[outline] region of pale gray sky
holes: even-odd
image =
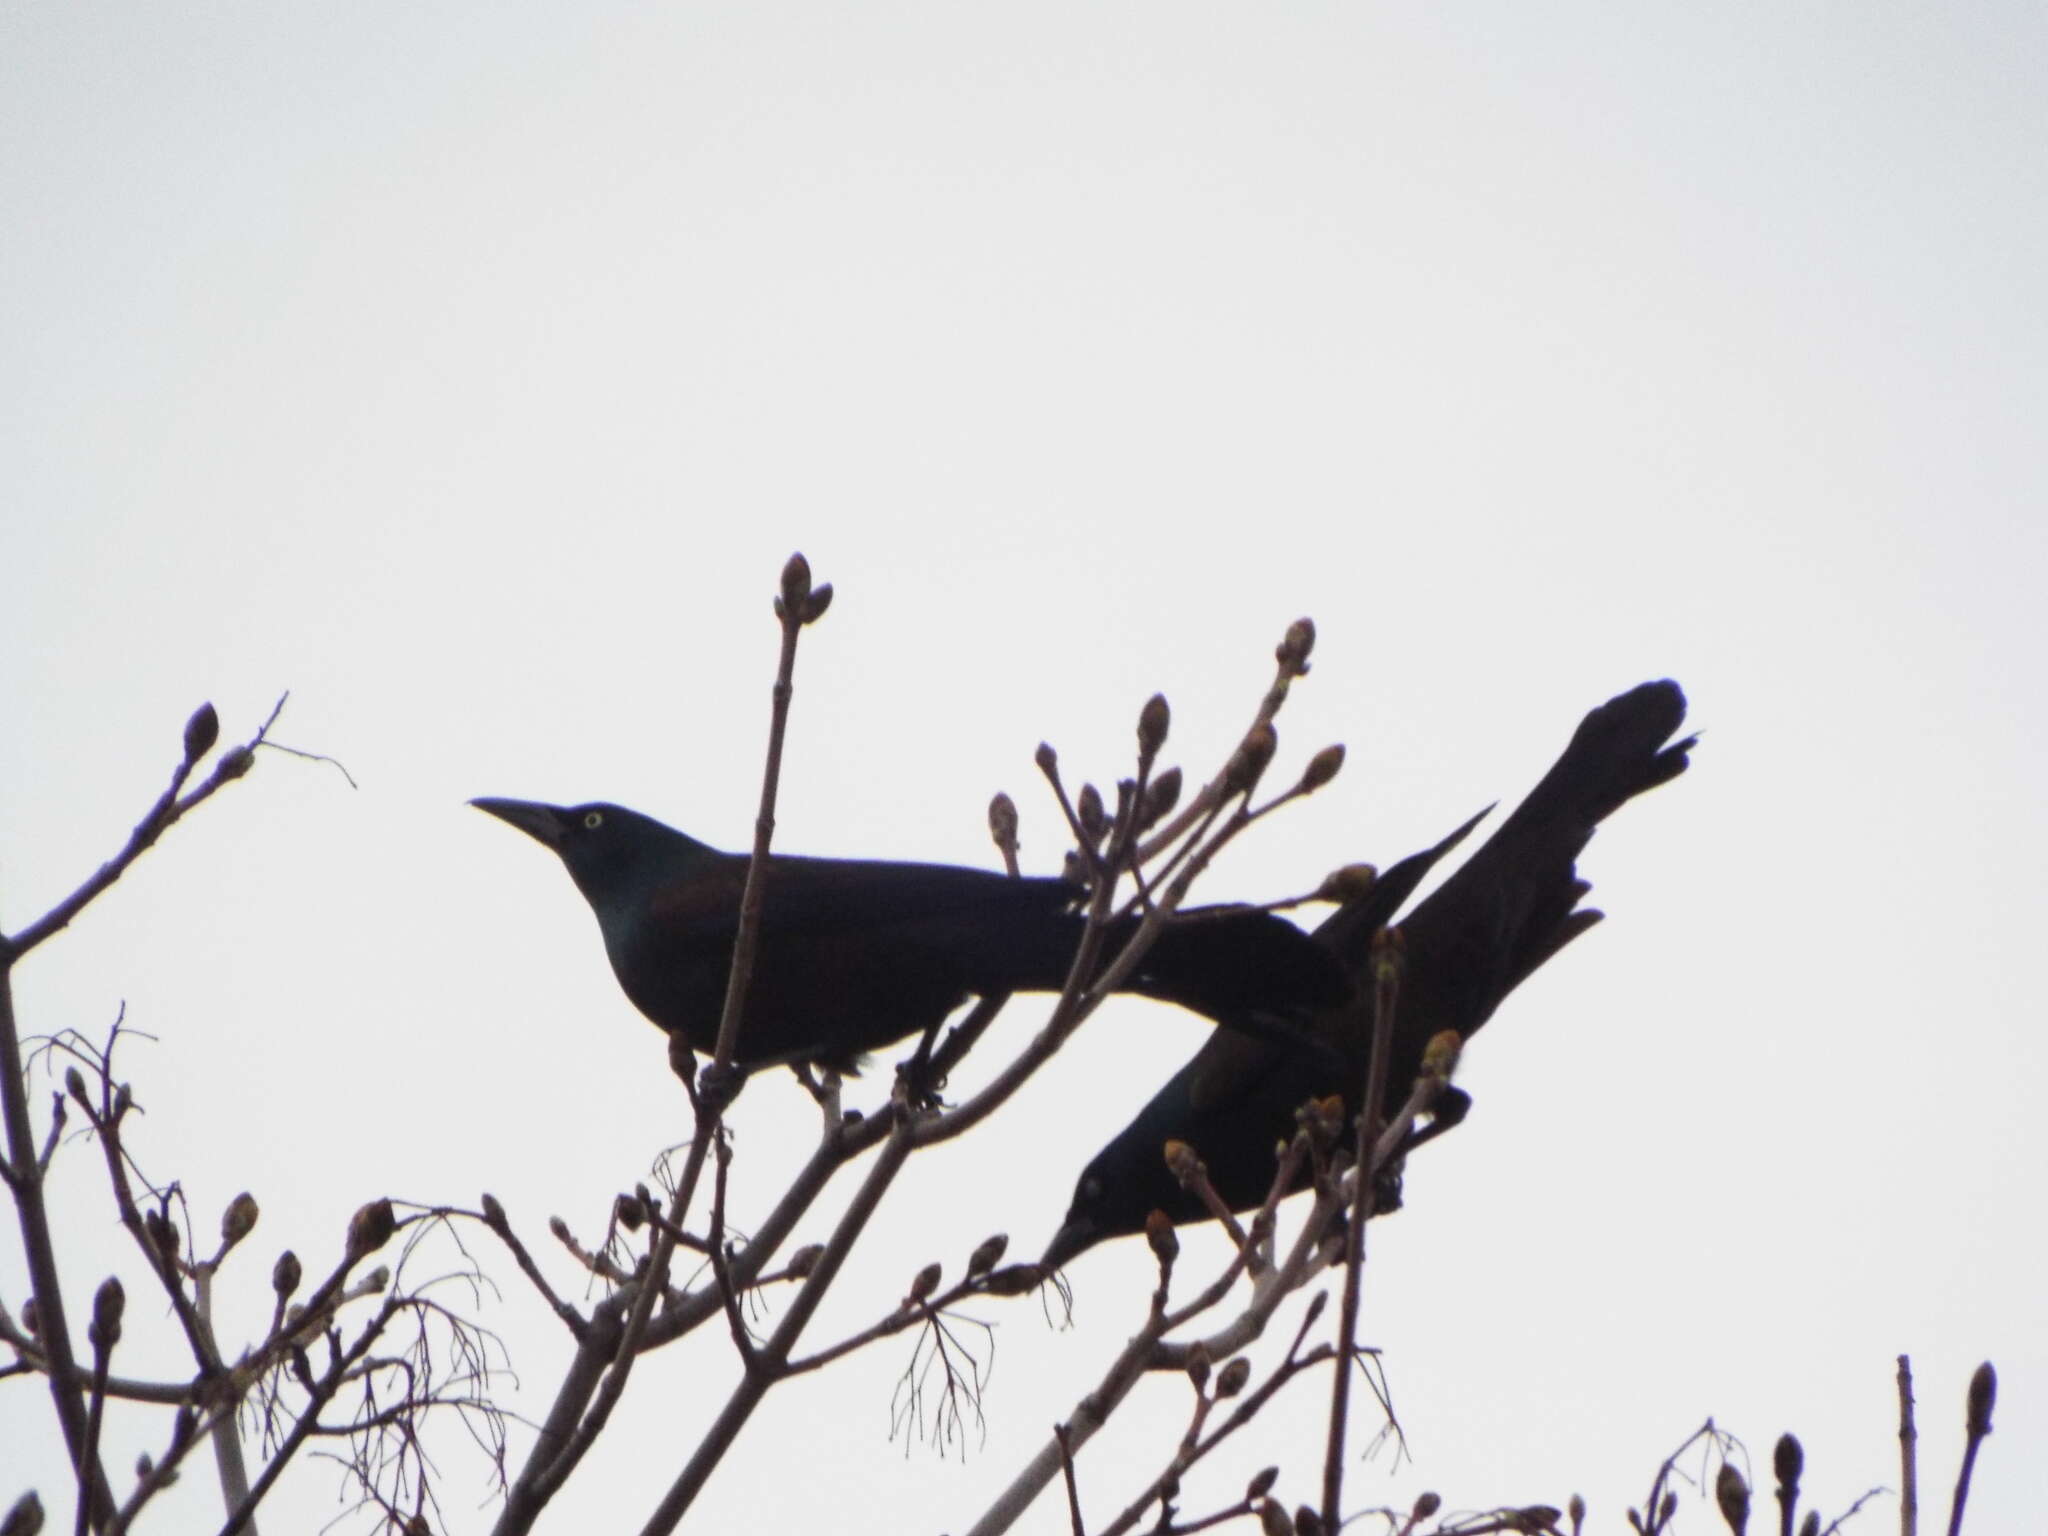
[[[1667,1450],[1710,1413],[1765,1458],[1783,1428],[1806,1439],[1811,1492],[1833,1511],[1896,1473],[1892,1356],[1920,1367],[1928,1487],[1947,1493],[1968,1372],[1991,1356],[2006,1383],[1975,1528],[2015,1529],[2048,1498],[2041,1004],[2043,450],[2048,226],[2043,16],[2026,6],[1031,6],[12,7],[0,22],[0,648],[0,922],[19,927],[111,853],[170,767],[186,711],[212,697],[235,737],[291,688],[281,739],[342,757],[359,781],[279,758],[177,835],[17,977],[27,1027],[99,1030],[127,1000],[150,1167],[183,1178],[204,1220],[246,1186],[266,1211],[240,1282],[266,1317],[271,1253],[328,1254],[362,1198],[501,1199],[536,1236],[557,1211],[585,1230],[686,1122],[657,1038],[615,991],[582,903],[546,857],[461,804],[479,793],[627,802],[731,847],[749,830],[774,643],[766,598],[796,547],[840,595],[803,655],[780,835],[786,849],[988,862],[982,807],[1009,788],[1040,868],[1058,844],[1029,756],[1048,737],[1084,772],[1113,777],[1150,690],[1174,700],[1178,760],[1203,768],[1244,721],[1289,619],[1318,619],[1318,667],[1282,722],[1287,750],[1350,744],[1339,783],[1216,871],[1211,896],[1278,896],[1348,859],[1392,860],[1531,782],[1587,708],[1646,676],[1678,676],[1707,735],[1688,778],[1619,815],[1584,863],[1612,920],[1516,997],[1467,1058],[1475,1117],[1411,1172],[1408,1211],[1376,1230],[1366,1335],[1384,1348],[1416,1463],[1358,1473],[1360,1496],[1561,1503],[1576,1488],[1611,1530]],[[896,1347],[776,1396],[700,1508],[707,1529],[830,1519],[872,1530],[964,1527],[1139,1318],[1149,1261],[1126,1244],[1076,1265],[1077,1328],[1003,1309],[986,1442],[951,1462],[885,1440]],[[1195,1043],[1194,1021],[1135,1003],[1105,1014],[1008,1114],[905,1178],[819,1338],[884,1308],[927,1256],[956,1262],[992,1227],[1035,1249],[1087,1156]],[[563,1529],[635,1524],[716,1402],[728,1344],[715,1336],[655,1358],[559,1510]],[[1083,1461],[1091,1516],[1106,1516],[1178,1435],[1184,1387],[1154,1386]],[[771,1078],[740,1102],[739,1199],[763,1198],[812,1132],[809,1102]],[[86,1147],[63,1155],[65,1274],[83,1296],[121,1250]],[[1303,1496],[1318,1389],[1188,1495],[1191,1511],[1273,1459]],[[510,1273],[499,1323],[536,1411],[560,1366],[560,1340]],[[58,1474],[45,1396],[0,1383],[8,1485]],[[451,1448],[444,1494],[462,1529],[483,1526],[481,1468]],[[306,1529],[332,1508],[319,1467],[288,1492]],[[187,1478],[183,1520],[208,1529],[209,1479]],[[24,1290],[14,1236],[0,1242],[6,1300]]]

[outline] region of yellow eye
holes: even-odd
[[[604,822],[604,816],[600,811],[592,810],[586,812],[582,819],[585,830],[593,831],[599,828]]]

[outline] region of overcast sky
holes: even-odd
[[[1042,737],[1090,777],[1123,772],[1136,708],[1156,687],[1175,703],[1174,758],[1205,772],[1250,714],[1287,621],[1313,614],[1323,641],[1281,728],[1290,761],[1333,739],[1352,749],[1339,782],[1215,870],[1210,897],[1279,897],[1349,860],[1392,861],[1533,781],[1587,708],[1647,676],[1680,678],[1706,735],[1690,775],[1619,814],[1582,864],[1611,920],[1524,988],[1467,1054],[1473,1119],[1410,1171],[1407,1211],[1375,1228],[1364,1333],[1385,1355],[1413,1460],[1354,1473],[1358,1501],[1590,1502],[1611,1530],[1669,1450],[1709,1415],[1767,1454],[1793,1428],[1828,1512],[1897,1477],[1893,1356],[1919,1367],[1929,1518],[1944,1517],[1969,1371],[1994,1358],[2005,1384],[1973,1529],[2020,1530],[2048,1500],[2041,933],[2048,206],[2043,14],[2033,5],[1051,5],[9,7],[0,29],[0,923],[18,929],[110,855],[172,767],[185,714],[210,698],[239,738],[289,689],[279,736],[351,770],[270,756],[16,975],[25,1029],[102,1031],[126,1001],[146,1165],[185,1182],[203,1227],[244,1187],[265,1213],[227,1296],[260,1329],[277,1248],[329,1263],[350,1210],[377,1193],[466,1203],[490,1187],[537,1243],[555,1212],[585,1232],[688,1122],[657,1036],[615,989],[584,905],[545,853],[462,804],[474,794],[623,801],[733,848],[749,836],[776,636],[766,608],[782,558],[802,548],[839,599],[804,645],[778,836],[785,850],[989,862],[983,807],[1002,788],[1023,805],[1026,862],[1052,868],[1061,842],[1030,762]],[[962,1529],[1141,1320],[1150,1260],[1127,1243],[1078,1262],[1074,1328],[1002,1306],[986,1434],[950,1460],[887,1435],[903,1343],[777,1393],[698,1507],[703,1528]],[[1201,1038],[1198,1020],[1137,1002],[1106,1011],[1006,1114],[906,1174],[814,1336],[821,1342],[888,1308],[915,1267],[1002,1229],[1035,1252],[1089,1155]],[[614,1430],[563,1496],[555,1529],[634,1529],[721,1398],[731,1346],[708,1334],[644,1362]],[[89,1146],[59,1158],[60,1258],[75,1297],[121,1263],[136,1337],[172,1331],[119,1242]],[[1153,1383],[1082,1460],[1090,1520],[1106,1519],[1169,1453],[1187,1389]],[[735,1202],[758,1214],[813,1133],[810,1103],[780,1074],[740,1101]],[[1276,1460],[1289,1501],[1313,1496],[1321,1387],[1284,1402],[1186,1501],[1197,1513]],[[46,1394],[0,1382],[1,1498],[32,1480],[65,1505]],[[560,1332],[493,1254],[525,1411],[540,1412],[564,1361]],[[451,1444],[442,1495],[456,1530],[489,1522],[481,1464]],[[278,1525],[311,1530],[334,1509],[327,1467],[292,1482]],[[164,1528],[209,1529],[217,1495],[201,1472]],[[14,1228],[0,1242],[0,1295],[16,1309],[26,1286]],[[158,1439],[117,1416],[111,1465]]]

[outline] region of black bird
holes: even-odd
[[[1524,801],[1466,863],[1400,923],[1405,945],[1386,1094],[1389,1113],[1408,1096],[1430,1037],[1445,1029],[1473,1034],[1522,981],[1603,916],[1577,903],[1590,891],[1573,866],[1599,823],[1627,800],[1681,774],[1697,737],[1670,741],[1685,719],[1685,700],[1677,683],[1646,682],[1589,713],[1558,760]],[[1432,848],[1403,860],[1323,923],[1312,935],[1355,977],[1354,998],[1318,1019],[1315,1031],[1335,1052],[1319,1054],[1218,1032],[1160,1089],[1131,1122],[1094,1157],[1079,1178],[1068,1214],[1041,1262],[1055,1268],[1107,1238],[1138,1232],[1154,1208],[1178,1223],[1202,1219],[1207,1210],[1166,1168],[1162,1148],[1169,1139],[1184,1141],[1203,1159],[1213,1186],[1233,1211],[1256,1210],[1272,1187],[1276,1147],[1293,1137],[1296,1110],[1310,1099],[1339,1093],[1352,1110],[1362,1089],[1371,1035],[1371,987],[1365,978],[1373,934],[1391,921],[1426,876],[1488,813],[1482,812]]]
[[[966,867],[773,855],[768,863],[760,935],[733,1064],[745,1070],[788,1061],[854,1070],[862,1054],[937,1025],[970,995],[1061,990],[1084,928],[1076,887],[1058,878],[1018,878]],[[727,987],[749,857],[718,851],[642,814],[603,802],[567,807],[482,797],[470,803],[533,836],[559,856],[596,915],[613,971],[628,997],[650,1020],[704,1054],[713,1051]],[[1349,982],[1327,949],[1281,918],[1250,906],[1197,909],[1165,927],[1124,989],[1185,1006],[1235,1030],[1301,1040],[1312,1017],[1349,996]],[[1111,942],[1127,939],[1135,919],[1116,925]]]

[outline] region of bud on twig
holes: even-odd
[[[985,1294],[997,1297],[1021,1295],[1035,1289],[1044,1282],[1047,1272],[1035,1263],[1021,1262],[1009,1265],[990,1273],[984,1281],[982,1288]]]
[[[1463,1039],[1454,1029],[1445,1029],[1432,1036],[1425,1049],[1422,1067],[1422,1074],[1447,1081],[1453,1074],[1462,1051]]]
[[[1186,1366],[1186,1373],[1197,1392],[1201,1392],[1206,1386],[1211,1374],[1211,1360],[1206,1346],[1198,1341],[1190,1351]]]
[[[1810,1509],[1802,1521],[1799,1536],[1820,1536],[1821,1526],[1819,1510]]]
[[[1277,733],[1270,724],[1261,724],[1248,733],[1225,766],[1223,790],[1225,794],[1251,794],[1277,750]]]
[[[34,1295],[30,1295],[24,1300],[21,1311],[22,1326],[30,1337],[41,1337],[39,1302]]]
[[[1308,669],[1308,659],[1314,647],[1316,636],[1315,627],[1311,619],[1304,617],[1292,623],[1275,651],[1276,659],[1282,671],[1291,676],[1304,675]]]
[[[1148,830],[1169,814],[1176,806],[1182,790],[1183,775],[1179,766],[1172,766],[1163,771],[1148,784],[1138,816],[1139,830]]]
[[[831,583],[821,583],[812,590],[802,611],[802,621],[806,626],[815,623],[829,608],[833,595],[833,589]]]
[[[507,1223],[506,1213],[500,1201],[492,1193],[484,1192],[480,1199],[480,1210],[485,1222],[494,1229],[503,1228]]]
[[[1007,1248],[1007,1235],[999,1233],[988,1237],[972,1251],[967,1264],[967,1274],[971,1279],[988,1273],[999,1262]]]
[[[390,1199],[384,1198],[364,1204],[351,1219],[346,1240],[346,1253],[351,1264],[376,1251],[389,1241],[396,1229],[395,1214]]]
[[[1246,1494],[1247,1501],[1252,1501],[1266,1496],[1277,1481],[1280,1469],[1276,1466],[1268,1466],[1256,1474],[1247,1485]]]
[[[812,588],[811,570],[805,557],[799,552],[791,555],[783,568],[780,579],[780,592],[775,608],[777,619],[802,623]]]
[[[1170,724],[1170,708],[1163,694],[1155,693],[1141,709],[1137,730],[1141,760],[1148,761],[1154,757],[1166,741]]]
[[[1100,843],[1108,831],[1108,820],[1101,795],[1093,783],[1084,783],[1077,798],[1076,815],[1084,834],[1092,844]]]
[[[1418,1523],[1434,1516],[1441,1506],[1441,1497],[1433,1491],[1425,1491],[1417,1497],[1412,1507],[1411,1520]]]
[[[224,1212],[221,1221],[221,1235],[224,1252],[231,1249],[248,1235],[256,1225],[260,1214],[258,1204],[251,1193],[244,1191],[236,1196]]]
[[[1057,753],[1050,743],[1041,742],[1035,751],[1034,762],[1041,772],[1050,778],[1056,772],[1058,761]]]
[[[1774,1449],[1773,1458],[1774,1473],[1781,1491],[1796,1493],[1803,1471],[1803,1448],[1795,1436],[1788,1431],[1780,1437]]]
[[[1329,1294],[1325,1291],[1319,1291],[1312,1297],[1305,1314],[1304,1326],[1312,1326],[1326,1307]]]
[[[1345,760],[1345,748],[1340,744],[1333,744],[1322,749],[1311,758],[1304,771],[1301,781],[1301,792],[1311,793],[1326,785],[1336,777]]]
[[[66,1068],[64,1081],[67,1093],[82,1107],[90,1111],[91,1107],[87,1097],[87,1088],[83,1075],[76,1066]]]
[[[1252,1367],[1248,1358],[1241,1355],[1229,1360],[1218,1374],[1215,1395],[1219,1400],[1231,1398],[1238,1394],[1248,1382]]]
[[[247,746],[237,746],[222,757],[215,771],[215,778],[224,781],[233,781],[245,776],[253,766],[253,754]]]
[[[219,738],[219,720],[214,706],[209,702],[201,705],[189,718],[184,728],[183,737],[184,760],[188,765],[196,763],[209,752]]]
[[[1164,1145],[1164,1159],[1169,1170],[1180,1184],[1185,1186],[1207,1173],[1203,1163],[1192,1147],[1187,1142],[1170,1138]]]
[[[645,1222],[645,1208],[640,1199],[631,1194],[622,1193],[615,1197],[614,1219],[619,1226],[629,1232],[637,1231]]]
[[[1295,1523],[1277,1501],[1268,1498],[1260,1501],[1256,1507],[1262,1536],[1299,1536]]]
[[[1319,1513],[1307,1505],[1298,1505],[1294,1516],[1296,1536],[1326,1536],[1325,1528]]]
[[[1008,794],[999,792],[991,800],[988,813],[989,826],[992,838],[999,850],[1012,851],[1018,846],[1019,817],[1016,805]]]
[[[45,1524],[45,1513],[36,1490],[30,1489],[19,1497],[0,1522],[0,1536],[38,1536]]]
[[[935,1261],[924,1266],[914,1278],[904,1304],[908,1306],[921,1303],[929,1298],[938,1287],[942,1272],[942,1266]]]
[[[1172,1265],[1176,1260],[1179,1250],[1178,1236],[1170,1219],[1163,1210],[1155,1209],[1148,1213],[1145,1224],[1145,1232],[1148,1243],[1158,1263],[1163,1267]]]
[[[280,1254],[273,1267],[272,1281],[273,1289],[281,1303],[286,1300],[297,1290],[302,1278],[301,1263],[294,1251],[287,1249]]]
[[[144,1223],[145,1233],[154,1248],[164,1259],[175,1262],[180,1257],[181,1243],[175,1226],[164,1212],[153,1209],[144,1213]]]
[[[1717,1504],[1724,1519],[1734,1536],[1745,1536],[1750,1510],[1750,1490],[1745,1480],[1732,1464],[1724,1461],[1716,1477],[1715,1493]]]
[[[110,1276],[101,1284],[95,1295],[88,1337],[97,1353],[108,1354],[120,1340],[125,1302],[125,1292],[118,1278]]]
[[[1315,900],[1343,903],[1364,897],[1378,879],[1377,868],[1367,862],[1345,865],[1327,875],[1315,894]]]
[[[824,1244],[812,1243],[796,1249],[790,1256],[785,1270],[791,1278],[800,1279],[808,1277],[813,1271],[824,1252]]]
[[[1585,1500],[1575,1492],[1568,1501],[1567,1512],[1575,1534],[1582,1527],[1586,1512]]]
[[[1967,1433],[1974,1438],[1981,1438],[1992,1431],[1991,1417],[1995,1405],[1997,1384],[1995,1370],[1991,1362],[1985,1361],[1974,1372],[1969,1386],[1967,1400]]]

